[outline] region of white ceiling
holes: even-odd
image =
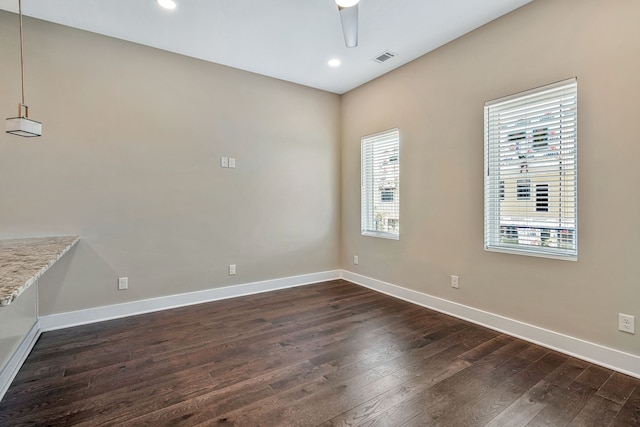
[[[162,10],[154,0],[22,0],[25,15],[257,73],[340,94],[344,93],[412,60],[533,0],[361,0],[359,7],[359,46],[351,49],[345,47],[339,15],[334,0],[176,0],[178,7],[173,11]],[[0,9],[17,12],[18,0],[0,0]],[[398,55],[382,64],[370,60],[387,50]],[[330,58],[339,58],[343,63],[339,68],[331,68],[326,64]]]

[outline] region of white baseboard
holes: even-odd
[[[4,367],[0,367],[0,401],[31,351],[41,333],[49,331],[141,314],[242,296],[317,283],[340,278],[340,269],[322,272],[237,285],[138,301],[57,314],[41,316],[32,327]]]
[[[323,272],[263,281],[126,303],[71,312],[43,316],[35,323],[9,361],[0,371],[0,401],[42,332],[185,306],[311,284],[340,278],[376,291],[508,334],[528,341],[635,377],[640,379],[640,357],[498,315],[415,291],[344,270],[334,270]]]
[[[41,333],[38,321],[36,321],[25,336],[18,347],[5,365],[0,371],[0,401],[1,401],[13,380],[19,371],[32,349]]]
[[[405,288],[354,273],[342,269],[341,277],[345,280],[397,298],[447,314],[542,346],[640,379],[640,356],[630,354],[539,327],[464,305]]]
[[[340,269],[322,272],[262,281],[187,293],[149,299],[64,313],[40,316],[40,330],[44,332],[125,317],[202,303],[289,288],[326,281],[340,278]]]

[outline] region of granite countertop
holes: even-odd
[[[0,308],[9,305],[25,290],[34,283],[49,268],[80,240],[78,236],[64,236],[62,237],[27,238],[20,239],[0,240]]]

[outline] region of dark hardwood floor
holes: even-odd
[[[84,425],[143,426],[147,425],[296,426],[371,425],[392,426],[640,426],[640,380],[339,280],[308,286],[193,306],[46,333],[42,335],[0,405],[0,426]]]

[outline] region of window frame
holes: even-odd
[[[398,127],[363,136],[361,140],[361,235],[396,240],[400,239],[400,132]],[[383,210],[382,216],[389,210],[393,216],[383,219],[387,229],[379,229],[380,219],[376,220],[376,208]],[[391,150],[389,157],[386,161],[373,157],[381,155],[375,151],[383,149]],[[392,192],[392,200],[383,200],[383,194]],[[393,182],[388,181],[389,176],[393,177]],[[392,168],[390,173],[386,168]],[[376,170],[376,166],[383,171]]]
[[[578,257],[578,93],[576,77],[488,102],[484,106],[484,248],[488,251],[576,261]],[[527,198],[521,189],[525,179],[529,180]],[[510,189],[505,200],[505,179]],[[526,208],[512,206],[515,204],[527,204]],[[545,181],[545,175],[551,174],[551,181]],[[550,219],[555,212],[560,214]]]

